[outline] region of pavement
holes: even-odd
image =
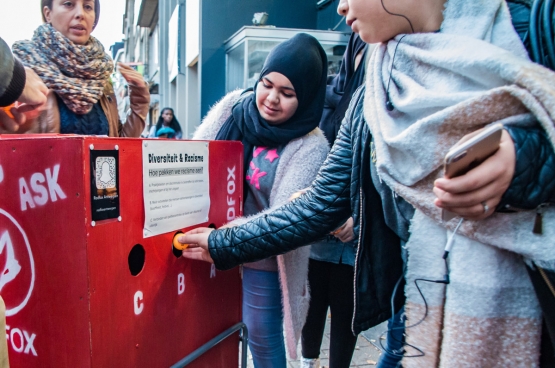
[[[384,323],[361,333],[358,337],[356,347],[353,356],[350,367],[371,368],[375,367],[381,353],[379,346],[380,335],[387,329],[387,323]],[[328,314],[321,350],[320,359],[320,368],[329,368],[329,349],[330,327],[330,315]],[[300,360],[288,360],[287,368],[300,368]],[[249,350],[247,366],[249,368],[254,368],[252,357]],[[301,356],[300,344],[297,350],[297,356]]]

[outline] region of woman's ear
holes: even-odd
[[[50,16],[51,10],[48,6],[44,6],[43,8],[43,12],[44,18],[47,24],[51,22],[51,20]]]

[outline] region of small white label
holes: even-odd
[[[179,273],[181,274],[178,274],[178,295],[182,295],[184,293],[185,289],[185,277],[183,273]]]
[[[144,308],[143,297],[143,292],[141,291],[137,291],[134,296],[134,311],[135,315],[140,315],[142,312]]]
[[[209,165],[209,154],[207,146],[203,142],[163,141],[151,141],[148,146],[143,147],[142,152],[144,211],[145,211],[144,234],[148,237],[207,222],[210,206]]]

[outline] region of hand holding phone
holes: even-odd
[[[467,139],[463,139],[450,149],[446,155],[444,160],[445,176],[450,178],[462,175],[476,167],[486,159],[495,153],[499,148],[503,126],[502,124],[494,124],[478,132],[474,135],[469,135]]]
[[[463,139],[450,149],[446,155],[444,161],[445,177],[452,178],[460,176],[465,174],[485,161],[489,157],[493,155],[499,149],[503,128],[503,124],[494,124]],[[443,221],[448,221],[457,215],[445,209],[441,212]]]

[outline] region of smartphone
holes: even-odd
[[[459,143],[452,147],[446,155],[444,161],[445,177],[451,178],[463,175],[479,165],[498,150],[503,129],[503,124],[494,124],[484,129],[467,140]],[[457,215],[443,209],[442,214],[443,221],[448,221]]]

